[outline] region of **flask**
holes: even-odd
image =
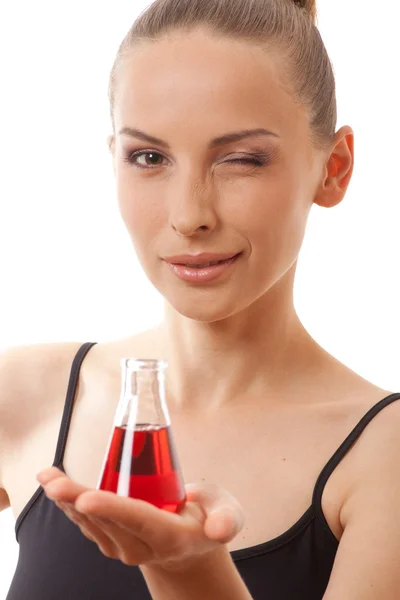
[[[146,501],[162,509],[172,512],[179,512],[186,502],[185,489],[171,428],[165,393],[165,372],[168,364],[163,360],[122,358],[120,362],[121,366],[121,393],[115,414],[113,426],[98,483],[97,489],[111,491],[117,494]]]

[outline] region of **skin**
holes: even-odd
[[[281,80],[280,57],[239,41],[218,39],[202,28],[186,36],[176,32],[163,40],[138,46],[120,71],[114,113],[115,135],[109,137],[120,213],[146,274],[165,299],[165,321],[155,330],[168,358],[167,395],[170,414],[233,415],[238,408],[255,412],[261,405],[269,407],[305,401],[309,387],[307,367],[318,364],[322,373],[331,373],[335,362],[311,337],[300,322],[293,303],[293,287],[298,258],[312,205],[331,208],[343,201],[354,167],[354,133],[349,126],[340,127],[328,148],[316,150],[311,142],[308,110],[294,102],[288,82]],[[235,536],[243,525],[243,515],[236,500],[223,489],[198,484],[181,515],[160,514],[157,528],[150,529],[153,508],[137,501],[83,488],[53,467],[38,477],[48,495],[57,502],[106,555],[131,563],[188,564],[194,557],[213,552]],[[178,280],[162,259],[167,256],[201,251],[243,253],[230,271],[212,284],[196,286]],[[208,150],[209,139],[235,131],[262,127],[273,132],[276,136],[256,136]],[[154,533],[174,530],[180,554],[163,554]],[[169,148],[119,133],[122,127],[134,127],[168,142]],[[256,152],[265,152],[269,157],[267,165],[259,167],[228,162]],[[156,161],[142,155],[138,160],[143,169],[123,160],[137,150],[157,152]],[[138,531],[143,532],[143,522],[148,537],[141,540]],[[219,510],[219,519],[210,516],[213,510]],[[294,387],[300,391],[298,397],[292,393]],[[93,515],[110,521],[93,520]],[[194,385],[201,376],[202,386]]]

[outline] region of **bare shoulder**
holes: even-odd
[[[382,408],[373,417],[355,443],[349,456],[348,465],[355,478],[359,478],[362,473],[366,474],[376,468],[380,468],[385,464],[388,469],[392,461],[387,459],[390,456],[396,457],[395,463],[396,473],[392,473],[397,479],[398,461],[400,458],[400,396],[396,395],[394,400]]]
[[[32,428],[39,425],[39,419],[46,418],[50,396],[55,385],[62,386],[67,382],[71,363],[82,342],[60,342],[58,343],[46,343],[9,347],[2,351],[0,355],[0,487],[1,479],[2,456],[6,453],[8,444],[30,432]]]
[[[378,412],[378,406],[383,399],[395,393],[383,390],[374,401],[372,396],[362,411],[362,415],[358,415],[356,421],[360,421],[360,416],[365,418],[370,409],[374,411],[349,452],[336,470],[340,478],[340,502],[339,500],[341,529],[345,529],[350,512],[350,507],[355,506],[354,498],[371,498],[370,492],[365,493],[368,486],[375,488],[378,481],[382,479],[382,489],[386,494],[393,490],[393,482],[398,480],[398,462],[400,458],[400,396],[392,396],[396,399],[384,406]],[[383,480],[387,482],[387,487]]]
[[[53,380],[58,380],[61,373],[82,344],[82,342],[60,342],[58,343],[45,343],[11,347],[4,350],[0,356],[0,411],[1,421],[9,424],[9,417],[23,409],[29,408],[35,400],[40,400],[43,391]]]

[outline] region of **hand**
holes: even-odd
[[[178,568],[230,541],[239,533],[244,523],[243,511],[238,501],[229,493],[218,486],[209,484],[185,484],[187,502],[179,514],[167,512],[144,501],[120,496],[112,492],[90,489],[73,481],[62,471],[54,466],[40,472],[36,479],[41,483],[45,493],[80,529],[87,538],[97,544],[101,552],[107,557],[120,560],[127,565],[155,565],[171,569]]]

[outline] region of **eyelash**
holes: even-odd
[[[264,153],[257,153],[255,154],[249,155],[249,158],[243,158],[231,160],[226,162],[241,164],[251,164],[257,167],[265,166],[269,159],[269,155]],[[143,169],[147,170],[154,169],[161,165],[149,166],[145,166],[139,165],[135,163],[135,159],[142,155],[153,154],[163,157],[158,152],[152,151],[146,151],[140,150],[131,153],[126,157],[123,158],[124,161],[139,169]]]

